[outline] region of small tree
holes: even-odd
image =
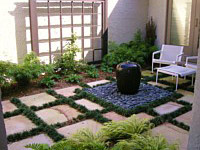
[[[157,40],[156,29],[157,27],[154,21],[153,20],[152,16],[151,18],[146,25],[146,39],[145,37],[146,42],[150,43],[149,44],[153,46],[155,43],[156,38]]]

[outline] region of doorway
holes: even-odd
[[[199,40],[200,22],[200,1],[198,0],[169,0],[168,3],[168,10],[167,29],[167,36],[166,40],[167,44],[177,45],[184,46],[184,54],[189,55],[193,56],[198,55]]]

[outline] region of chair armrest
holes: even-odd
[[[183,52],[182,54],[177,55],[176,58],[176,62],[179,62],[179,58],[183,56],[187,57],[186,56]]]
[[[189,60],[199,59],[198,58],[198,56],[190,56],[186,57],[186,66],[188,64]]]
[[[161,50],[153,52],[152,57],[154,60],[154,56],[157,54],[161,53]]]

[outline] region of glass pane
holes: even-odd
[[[170,36],[170,43],[176,45],[178,45],[189,46],[190,28],[191,16],[192,4],[192,0],[173,0],[172,9],[171,27]]]

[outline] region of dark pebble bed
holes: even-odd
[[[126,95],[122,94],[118,91],[116,82],[114,82],[112,83],[107,84],[100,86],[99,86],[92,88],[86,88],[85,91],[96,96],[97,97],[102,99],[113,104],[121,107],[127,109],[131,109],[137,107],[135,106],[140,106],[148,103],[157,100],[164,98],[171,95],[173,93],[168,91],[148,84],[141,83],[140,86],[138,93],[133,95]]]

